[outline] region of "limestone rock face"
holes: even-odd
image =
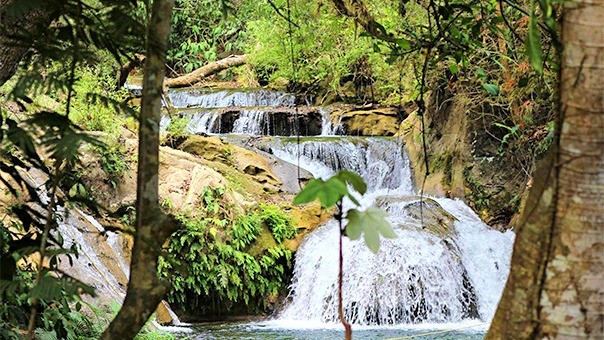
[[[280,191],[282,183],[272,170],[270,161],[264,156],[258,153],[236,145],[223,141],[217,137],[213,137],[191,136],[181,145],[181,149],[193,155],[197,155],[208,161],[204,163],[216,169],[222,174],[230,177],[240,184],[246,192],[251,194],[274,193]]]
[[[363,108],[349,107],[331,112],[332,120],[340,123],[347,135],[372,136],[392,136],[397,133],[401,120],[399,112],[396,108],[371,108],[373,107]]]

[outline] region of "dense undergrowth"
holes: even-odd
[[[180,230],[173,234],[167,245],[167,255],[160,260],[159,275],[170,280],[173,288],[168,297],[170,302],[190,316],[216,317],[221,315],[264,312],[286,288],[292,269],[292,252],[284,246],[283,241],[295,237],[296,231],[291,219],[278,206],[264,204],[240,213],[230,204],[223,199],[224,187],[214,188],[206,188],[200,195],[205,205],[190,213],[182,213],[177,216],[183,226]]]

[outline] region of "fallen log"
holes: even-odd
[[[246,61],[246,55],[234,55],[205,65],[189,73],[179,77],[165,80],[164,82],[164,86],[169,87],[181,87],[190,86],[200,81],[204,78],[228,68],[243,65]]]

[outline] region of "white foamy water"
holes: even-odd
[[[351,241],[345,238],[343,247],[344,267],[343,301],[346,319],[357,326],[407,326],[413,324],[458,324],[477,319],[487,323],[492,317],[508,274],[514,233],[501,233],[488,227],[461,201],[435,197],[424,209],[436,209],[437,213],[454,215],[453,229],[446,235],[425,231],[419,218],[409,215],[409,207],[419,202],[413,191],[409,164],[401,145],[393,141],[382,139],[356,139],[346,138],[337,140],[312,141],[273,147],[274,154],[295,164],[299,161],[301,166],[318,177],[325,178],[341,168],[358,172],[368,184],[369,190],[361,202],[363,206],[375,204],[376,197],[390,214],[389,219],[397,234],[397,239],[382,239],[379,253],[373,255],[361,241]],[[278,321],[284,325],[306,323],[325,326],[338,323],[337,305],[338,231],[337,221],[330,221],[307,237],[296,254],[294,276],[290,289],[289,302],[284,310],[279,314]]]
[[[187,108],[191,107],[202,108],[239,107],[256,107],[293,106],[295,102],[295,97],[290,94],[260,89],[242,91],[222,90],[222,91],[198,89],[183,89],[170,91],[168,95],[172,104],[176,108]]]
[[[270,123],[268,119],[268,116],[264,110],[258,109],[252,109],[250,110],[242,110],[239,117],[235,120],[232,132],[238,134],[263,135],[270,135]]]

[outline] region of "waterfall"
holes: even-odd
[[[341,127],[337,123],[333,127],[328,109],[306,106],[301,109],[294,106],[296,100],[295,96],[285,93],[260,89],[255,89],[237,92],[224,90],[200,89],[171,90],[168,97],[175,108],[162,118],[160,129],[166,132],[175,117],[186,117],[190,119],[185,132],[196,134],[205,134],[228,133],[258,135],[273,135],[286,136],[299,134],[308,135],[332,134],[340,131]]]
[[[337,139],[329,138],[303,142],[299,145],[288,143],[273,145],[275,155],[295,164],[299,158],[301,166],[317,177],[325,177],[340,169],[347,169],[359,173],[368,184],[369,190],[361,202],[363,206],[377,205],[389,212],[389,220],[397,232],[398,239],[382,239],[379,253],[373,255],[361,241],[344,240],[344,279],[343,292],[344,310],[347,320],[357,325],[396,325],[401,324],[459,322],[469,319],[491,320],[507,277],[514,236],[512,232],[501,233],[493,230],[485,224],[461,201],[442,198],[428,198],[421,203],[419,197],[414,195],[408,159],[400,143],[389,139],[345,137]],[[294,273],[287,305],[278,317],[282,320],[298,320],[327,323],[338,323],[337,302],[337,256],[338,226],[333,220],[307,236],[296,254]],[[417,209],[423,204],[423,223]]]
[[[297,165],[297,156],[300,152],[301,166],[312,173],[315,177],[326,178],[338,171],[344,169],[354,171],[363,177],[370,188],[379,191],[397,190],[401,193],[411,194],[413,190],[408,157],[404,156],[404,151],[402,143],[384,138],[370,138],[349,137],[345,138],[318,138],[313,141],[303,141],[298,145],[294,143],[287,143],[282,146],[277,145],[273,146],[273,152],[276,156]]]
[[[321,114],[322,120],[322,124],[321,135],[324,136],[337,135],[341,133],[343,128],[341,122],[342,118],[341,115],[335,123],[334,123],[332,119],[331,113],[326,107],[322,107],[318,109]]]
[[[92,217],[76,207],[70,207],[57,206],[56,211],[58,230],[63,240],[62,248],[66,249],[76,247],[78,256],[59,256],[59,268],[75,278],[93,287],[98,297],[106,304],[116,301],[121,303],[125,295],[125,285],[128,281],[129,267],[125,260],[128,257],[124,254],[123,237],[112,232],[104,234],[105,229]],[[38,196],[46,205],[49,201],[44,185],[47,177],[40,171],[31,168],[28,175],[34,186],[38,188]]]
[[[243,110],[237,120],[235,120],[232,133],[244,134],[257,135],[270,135],[270,124],[266,115],[265,111],[256,109],[254,110]]]
[[[295,96],[285,93],[272,91],[261,89],[242,91],[202,89],[180,89],[178,90],[171,90],[168,95],[172,104],[176,108],[209,108],[232,107],[265,107],[288,106],[293,106],[295,102]]]

